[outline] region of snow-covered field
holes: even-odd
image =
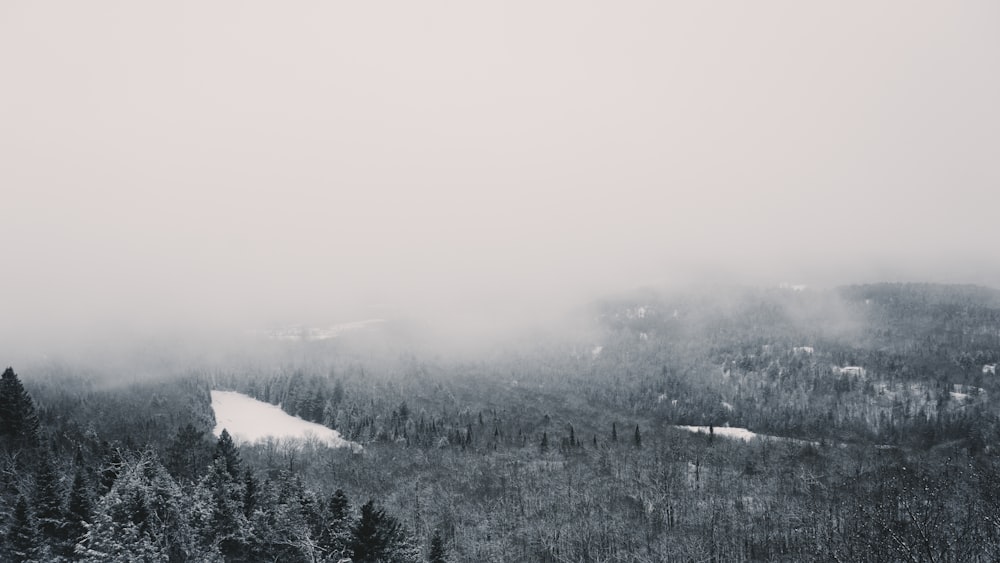
[[[330,447],[349,447],[360,450],[360,445],[343,439],[337,431],[287,414],[277,406],[257,400],[237,392],[211,390],[212,405],[217,423],[213,432],[217,437],[225,428],[236,442],[253,443],[271,438],[278,440],[316,440]]]
[[[712,432],[715,436],[728,438],[739,439],[745,441],[749,441],[759,436],[759,435],[745,428],[722,427],[714,427]],[[709,434],[709,426],[686,426],[678,425],[676,428],[691,432],[704,433]]]
[[[805,440],[756,433],[745,428],[716,426],[712,428],[712,433],[716,436],[725,438],[738,439],[747,442],[757,439],[768,440],[776,440],[813,445],[819,445],[818,442],[812,442]],[[677,425],[675,428],[691,432],[709,434],[709,426],[689,426]]]

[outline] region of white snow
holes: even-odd
[[[591,354],[593,358],[597,358],[601,353],[603,349],[603,346],[597,345],[599,346],[594,346],[591,351]]]
[[[729,411],[733,411],[734,409],[733,405],[727,402],[722,401],[721,404],[725,409]]]
[[[744,428],[722,427],[713,427],[712,433],[716,436],[744,440],[742,441],[749,441],[759,436],[757,434]],[[709,426],[684,426],[678,425],[676,428],[692,432],[709,434]]]
[[[712,433],[716,436],[721,437],[741,440],[748,442],[755,439],[770,440],[778,440],[802,444],[819,445],[819,443],[805,440],[756,433],[745,428],[722,426],[715,426]],[[709,426],[685,426],[679,425],[673,427],[683,430],[695,433],[700,433],[709,434]]]
[[[213,431],[217,437],[225,428],[236,442],[256,443],[271,438],[278,440],[316,440],[332,448],[347,447],[357,450],[362,446],[342,438],[336,430],[287,414],[277,406],[257,400],[238,392],[211,390],[211,401],[217,424]]]
[[[950,392],[950,395],[953,399],[958,400],[965,400],[969,398],[969,396],[967,393],[955,392]]]

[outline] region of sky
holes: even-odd
[[[611,291],[684,281],[832,284],[882,280],[972,282],[1000,286],[1000,32],[1000,3],[989,1],[764,2],[560,1],[200,2],[7,1],[0,7],[0,338],[115,325],[151,327],[191,323],[308,323],[376,316],[382,307],[516,318]]]

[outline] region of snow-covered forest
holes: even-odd
[[[220,365],[110,384],[95,369],[51,362],[4,373],[0,397],[3,435],[0,528],[4,561],[698,561],[990,561],[1000,557],[1000,428],[995,400],[1000,384],[989,368],[1000,359],[1000,292],[972,286],[885,285],[815,290],[729,288],[666,294],[643,292],[603,300],[589,308],[600,329],[584,339],[535,340],[474,361],[397,350],[378,354],[350,339],[280,341],[280,363],[226,370]],[[236,442],[217,426],[212,391],[281,407],[284,416],[333,430],[358,446],[281,436],[295,422],[272,423],[272,437]]]

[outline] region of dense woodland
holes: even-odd
[[[170,369],[156,376],[132,377],[54,360],[3,372],[0,396],[0,561],[635,561],[994,561],[1000,559],[1000,430],[996,400],[1000,382],[988,367],[1000,361],[1000,292],[980,287],[884,284],[821,290],[714,288],[672,293],[645,291],[602,301],[587,312],[596,328],[579,336],[507,344],[477,358],[455,358],[385,342],[339,339],[273,344],[272,355]],[[212,388],[239,391],[331,428],[364,447],[357,451],[283,442],[235,445],[228,435],[213,436]],[[744,427],[763,435],[747,442],[716,436],[714,428]],[[709,433],[688,433],[677,425],[708,425]]]

